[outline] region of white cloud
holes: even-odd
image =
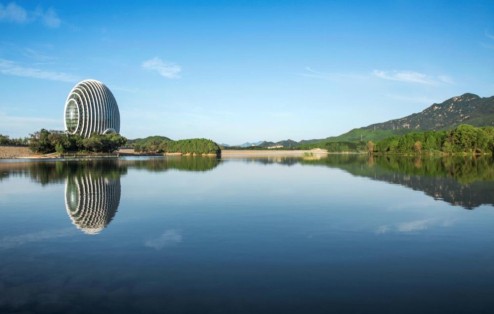
[[[162,76],[166,78],[172,79],[181,77],[179,75],[182,70],[180,66],[174,63],[164,62],[160,58],[157,57],[147,60],[142,63],[142,67],[147,70],[156,71]]]
[[[39,21],[45,25],[52,28],[56,28],[60,26],[61,21],[54,9],[50,8],[46,10],[39,6],[36,10],[29,12],[24,8],[18,5],[14,2],[12,2],[4,6],[1,2],[0,5],[0,21],[10,22],[19,24]]]
[[[27,67],[20,65],[13,61],[4,59],[0,59],[0,73],[5,75],[9,75],[23,77],[36,78],[41,79],[59,81],[75,83],[80,79],[72,75],[66,73],[42,70],[37,68]]]
[[[56,12],[51,8],[50,8],[45,11],[40,7],[38,7],[34,13],[34,16],[38,19],[42,21],[42,23],[49,27],[54,28],[60,27],[61,21]]]
[[[177,244],[182,242],[182,235],[175,230],[174,229],[170,229],[170,230],[165,231],[162,235],[156,238],[148,240],[144,243],[146,247],[150,247],[159,250],[163,249],[163,248],[172,246],[177,245]]]
[[[432,76],[417,72],[411,71],[390,71],[374,70],[373,75],[379,78],[387,80],[403,82],[408,83],[413,83],[429,85],[446,84],[453,84],[453,80],[448,76],[442,75],[436,76]]]
[[[1,2],[0,5],[0,21],[4,21],[18,23],[24,23],[28,22],[28,14],[26,10],[13,2],[12,2],[4,6]]]

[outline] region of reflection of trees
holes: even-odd
[[[212,157],[193,157],[171,156],[172,157],[143,159],[124,159],[119,161],[119,165],[122,167],[127,167],[137,169],[147,170],[153,172],[160,172],[174,169],[184,171],[208,171],[214,169],[220,163],[219,159]]]
[[[141,159],[112,159],[65,160],[49,161],[9,162],[0,162],[0,180],[18,176],[31,178],[35,182],[43,184],[63,183],[67,177],[75,175],[82,175],[90,172],[96,175],[102,175],[108,178],[116,178],[127,173],[128,169],[134,169],[145,170],[153,172],[161,172],[173,169],[185,171],[208,171],[213,169],[218,166],[220,159],[209,157],[160,157],[162,158]]]
[[[42,161],[6,163],[0,163],[0,173],[2,173],[4,179],[13,176],[29,177],[34,181],[43,185],[57,183],[63,183],[68,176],[85,174],[89,171],[95,173],[95,175],[103,175],[106,177],[118,177],[128,171],[125,167],[119,167],[118,162],[114,159],[106,159],[102,160],[93,159],[83,160]]]
[[[320,165],[342,169],[356,176],[366,177],[376,180],[397,184],[421,191],[435,199],[441,199],[453,205],[458,205],[468,209],[472,209],[484,204],[494,205],[494,160],[490,157],[475,158],[471,157],[440,158],[400,157],[355,155],[331,155],[324,159],[313,161],[301,161],[305,164]]]

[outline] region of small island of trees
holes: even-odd
[[[129,141],[128,147],[133,148],[136,153],[155,153],[159,154],[168,153],[179,153],[185,155],[210,155],[221,156],[221,149],[218,144],[211,140],[202,138],[192,139],[187,139],[174,141],[166,137],[158,136],[151,136],[146,138]]]

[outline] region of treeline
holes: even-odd
[[[211,140],[202,138],[196,139],[189,139],[174,141],[168,138],[159,136],[152,136],[147,138],[132,141],[130,147],[134,149],[135,152],[142,153],[170,153],[193,154],[213,154],[220,155],[221,149],[218,144]]]
[[[379,153],[404,154],[432,154],[436,153],[451,154],[465,153],[470,154],[483,154],[494,153],[494,127],[482,127],[478,128],[470,125],[461,125],[450,131],[437,131],[417,132],[409,133],[405,135],[392,137],[382,140],[376,143],[368,142],[366,147],[370,152]]]
[[[329,141],[305,144],[298,147],[298,149],[305,149],[320,148],[328,150],[328,152],[335,152],[339,153],[343,152],[358,153],[369,152],[387,154],[490,154],[494,154],[494,127],[476,127],[469,125],[460,125],[452,130],[416,132],[393,136],[375,142],[371,141]]]
[[[9,136],[0,134],[0,146],[27,146],[29,142],[29,139],[27,138],[19,138],[11,139]]]
[[[75,135],[57,131],[50,131],[43,129],[31,135],[29,142],[29,146],[32,151],[38,153],[51,153],[84,152],[111,153],[117,150],[126,143],[127,139],[119,134],[92,134],[89,138],[85,138],[79,135]]]

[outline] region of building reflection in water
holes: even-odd
[[[82,175],[68,177],[66,181],[65,192],[65,203],[67,212],[74,225],[85,233],[92,235],[100,233],[111,222],[117,211],[120,202],[121,194],[121,189],[120,176],[113,178],[92,175],[90,172]]]

